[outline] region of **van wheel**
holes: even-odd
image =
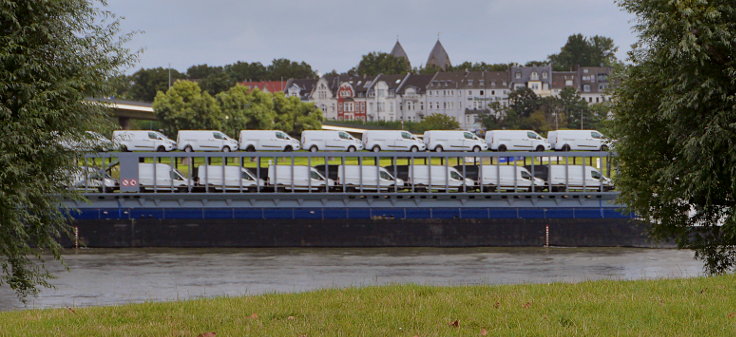
[[[253,145],[249,145],[246,149],[247,152],[255,152],[255,147]]]
[[[536,148],[536,151],[539,152],[543,152],[545,150],[544,146],[540,145],[539,144]]]
[[[607,145],[601,145],[600,150],[601,151],[608,151],[609,149]]]
[[[284,149],[284,152],[292,152],[293,150],[294,149],[290,146],[286,146]]]
[[[507,147],[505,145],[501,145],[498,147],[498,151],[500,152],[504,152],[507,151]]]
[[[443,152],[443,147],[441,146],[436,146],[434,150],[436,152]]]
[[[475,146],[474,148],[473,146],[472,152],[481,152],[481,148],[479,146]]]
[[[226,146],[225,146],[222,148],[222,152],[231,152],[231,151],[230,147]]]
[[[347,149],[347,152],[355,152],[356,150],[357,149],[353,146],[349,146]]]
[[[126,145],[122,145],[121,148],[122,151],[125,152],[131,152]]]
[[[372,152],[380,152],[381,150],[380,146],[377,145],[372,148]]]
[[[157,152],[166,152],[165,148],[163,146],[159,146],[157,149]]]
[[[416,152],[420,151],[418,149],[418,147],[414,146],[412,146],[410,150],[410,152]]]
[[[193,152],[193,148],[189,145],[187,145],[184,149],[185,152]]]
[[[318,147],[316,145],[312,145],[314,146],[310,147],[309,151],[311,152],[315,152],[319,151]]]
[[[567,144],[565,144],[561,149],[562,151],[566,151],[566,152],[571,150],[570,146]]]

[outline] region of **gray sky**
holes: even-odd
[[[130,73],[141,67],[171,66],[182,71],[194,64],[222,65],[240,61],[270,63],[273,58],[286,58],[297,61],[305,61],[323,74],[332,70],[345,71],[357,64],[363,54],[373,51],[389,52],[398,36],[408,55],[413,66],[424,65],[438,33],[454,65],[463,61],[498,63],[544,60],[549,54],[557,53],[570,34],[599,35],[611,37],[619,48],[618,57],[623,60],[636,38],[632,30],[633,17],[616,6],[613,0],[381,0],[355,2],[347,0],[270,0],[264,1],[204,0],[109,0],[109,10],[124,18],[122,31],[141,31],[128,46],[133,49],[144,49],[139,63]]]

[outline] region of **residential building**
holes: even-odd
[[[389,75],[379,74],[371,84],[367,92],[367,99],[368,103],[367,116],[367,121],[391,121],[398,120],[399,112],[400,98],[397,94],[397,89],[409,74],[393,75]]]
[[[577,72],[579,79],[579,84],[578,91],[583,98],[590,104],[600,103],[605,102],[610,100],[610,94],[608,93],[609,83],[609,76],[611,71],[611,67],[580,67]]]
[[[289,79],[285,86],[285,91],[286,96],[290,96],[299,97],[303,101],[309,101],[319,79]]]
[[[549,64],[544,66],[533,66],[529,67],[521,66],[515,66],[511,67],[511,89],[516,90],[522,87],[526,87],[532,90],[536,95],[544,97],[552,95],[551,87],[552,75],[552,68]]]
[[[269,93],[284,92],[286,87],[287,81],[260,81],[256,82],[241,82],[240,84],[248,88],[253,89],[257,88],[261,91],[267,92]]]
[[[399,98],[399,105],[398,120],[403,121],[419,121],[427,115],[427,97],[426,92],[428,86],[435,74],[408,74],[396,90],[396,94]]]

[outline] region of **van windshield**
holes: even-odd
[[[225,139],[225,138],[224,134],[218,132],[214,132],[216,133],[213,133],[214,138],[220,140]]]
[[[595,131],[591,132],[591,134],[592,138],[596,139],[600,139],[604,138],[603,135]]]
[[[277,138],[280,139],[288,139],[288,136],[286,134],[279,132],[277,132],[276,135]]]
[[[464,138],[467,139],[475,139],[474,135],[468,132],[465,132],[464,134]]]
[[[452,179],[459,180],[463,180],[462,174],[461,176],[458,172],[452,171],[450,172],[450,176]]]
[[[531,174],[526,171],[522,170],[524,171],[521,171],[521,176],[523,179],[532,180],[532,178]]]
[[[320,180],[325,180],[325,178],[317,172],[315,171],[310,171],[310,175],[311,179]]]
[[[534,132],[527,132],[527,134],[528,138],[533,139],[541,139],[541,137],[539,135]]]
[[[241,171],[241,179],[250,180],[256,181],[256,178],[252,176],[252,175],[247,169],[243,169],[243,171]]]
[[[181,173],[177,170],[176,169],[172,169],[170,172],[170,178],[173,180],[185,180],[185,179]]]
[[[346,139],[348,140],[353,138],[348,134],[344,132],[340,132],[339,135],[340,138],[342,139]]]
[[[158,133],[152,132],[148,132],[148,138],[151,139],[155,140],[159,138],[160,137],[156,134]]]
[[[379,174],[379,175],[381,179],[390,180],[394,180],[394,177],[388,173],[384,171],[380,171]]]
[[[411,139],[413,138],[412,135],[406,132],[402,132],[401,135],[403,139]]]
[[[592,178],[600,180],[602,176],[597,170],[592,170],[591,173]]]

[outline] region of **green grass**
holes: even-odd
[[[483,329],[490,336],[736,336],[736,275],[718,277],[635,281],[598,281],[573,284],[563,283],[528,285],[437,287],[410,285],[324,290],[305,293],[206,299],[177,302],[136,304],[107,307],[0,312],[0,336],[197,336],[205,332],[215,332],[219,336],[480,336]],[[456,320],[460,323],[458,328],[447,324]]]

